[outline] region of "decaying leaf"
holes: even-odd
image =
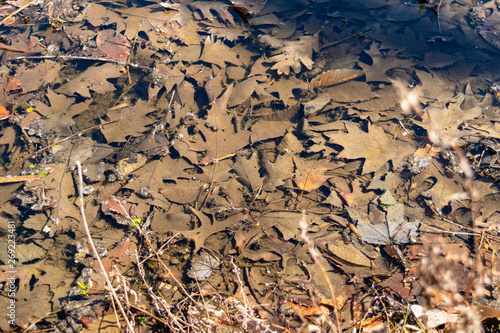
[[[359,179],[355,179],[351,184],[352,190],[350,193],[340,188],[336,189],[339,193],[342,198],[346,203],[350,207],[363,207],[369,202],[373,199],[373,193],[363,193]]]
[[[86,98],[91,98],[90,90],[99,93],[104,93],[116,90],[114,85],[107,80],[109,79],[116,78],[124,74],[120,72],[121,66],[109,63],[98,66],[93,66],[81,73],[58,89],[57,92],[70,96],[72,96],[76,93]]]
[[[23,91],[23,84],[22,80],[17,77],[13,76],[9,76],[7,82],[7,83],[4,87],[4,92],[6,93],[19,92]]]
[[[296,101],[292,99],[294,96],[294,90],[303,89],[307,91],[308,87],[307,83],[292,76],[289,78],[283,77],[271,83],[272,84],[265,89],[269,93],[273,93],[275,92],[279,94],[279,98],[283,101],[284,104],[288,106],[296,104]]]
[[[460,96],[459,98],[448,103],[446,107],[440,107],[431,105],[425,108],[421,122],[415,121],[426,129],[436,131],[437,135],[444,134],[453,137],[460,135],[461,131],[458,127],[461,124],[469,120],[479,117],[483,112],[481,107],[477,106],[466,110],[462,109],[461,104],[465,100],[465,96]]]
[[[457,57],[449,54],[437,52],[427,52],[424,56],[424,65],[430,68],[444,68],[450,66],[454,64],[458,61]]]
[[[390,82],[390,78],[387,74],[388,71],[394,68],[410,68],[413,64],[409,61],[398,57],[400,50],[396,50],[392,49],[387,52],[386,49],[383,53],[381,49],[375,42],[371,44],[370,49],[366,52],[370,57],[372,61],[371,65],[366,64],[361,61],[359,65],[363,68],[367,81],[371,81]]]
[[[199,60],[209,63],[215,64],[221,68],[225,67],[225,62],[230,63],[236,65],[242,65],[242,63],[239,59],[238,54],[220,40],[213,42],[209,37],[205,41],[203,49],[201,56]]]
[[[191,263],[191,267],[188,272],[188,276],[198,281],[203,281],[207,279],[211,274],[212,276],[213,271],[218,269],[220,265],[220,260],[205,251],[201,251],[201,253],[195,256]]]
[[[196,1],[189,4],[190,7],[196,11],[197,9],[201,14],[201,18],[209,20],[214,20],[214,14],[218,14],[222,21],[227,21],[232,24],[235,24],[233,16],[228,10],[229,6],[222,2],[202,1]]]
[[[172,230],[173,232],[177,232],[182,233],[185,237],[194,241],[195,248],[193,252],[196,253],[202,248],[205,243],[205,241],[209,236],[225,230],[229,227],[224,223],[219,223],[218,221],[214,221],[208,216],[200,211],[193,208],[189,209],[199,222],[200,226],[192,230]]]
[[[180,203],[192,203],[199,197],[202,192],[203,184],[186,179],[175,179],[175,185],[166,187],[160,191],[167,199],[173,202]]]
[[[267,2],[267,0],[231,0],[231,3],[235,6],[242,7],[248,10],[249,13],[253,14],[257,14],[263,9]]]
[[[329,94],[327,93],[323,93],[319,95],[314,99],[308,102],[304,103],[304,112],[305,116],[313,114],[320,111],[329,103],[331,99]]]
[[[291,157],[288,153],[283,155],[279,155],[274,163],[272,163],[269,161],[265,161],[265,168],[269,176],[268,177],[263,188],[267,191],[275,191],[278,186],[285,185],[285,180],[292,178],[293,174],[293,162]]]

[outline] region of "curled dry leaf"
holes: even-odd
[[[351,69],[332,69],[334,70],[329,70],[318,75],[312,79],[309,86],[312,89],[320,87],[326,87],[345,82],[352,80],[361,76],[365,73],[361,70]]]

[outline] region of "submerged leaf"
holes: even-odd
[[[358,125],[350,122],[345,122],[348,133],[329,132],[327,135],[331,138],[330,142],[341,145],[345,148],[337,157],[353,159],[364,158],[363,173],[364,174],[376,171],[388,161],[391,160],[396,167],[401,166],[404,162],[405,158],[413,152],[413,146],[405,142],[389,138],[385,133],[383,129],[375,125],[369,125],[368,129],[368,133],[361,130]]]
[[[314,64],[312,57],[313,50],[317,50],[318,39],[316,35],[310,36],[302,36],[299,40],[293,41],[284,41],[265,35],[260,38],[261,43],[276,49],[271,57],[266,62],[276,63],[271,68],[272,70],[276,70],[278,74],[290,75],[290,69],[292,69],[294,73],[299,73],[302,69],[302,65],[310,70]]]
[[[204,251],[203,250],[200,254],[195,256],[191,263],[191,267],[188,272],[188,276],[198,281],[204,281],[212,274],[214,270],[218,269],[220,265],[219,259]]]
[[[294,181],[297,187],[304,191],[309,192],[314,190],[318,188],[331,177],[323,174],[329,169],[321,166],[317,161],[305,161],[298,157],[294,156],[293,158],[296,168]]]
[[[111,29],[106,29],[108,30],[103,30],[98,33],[96,41],[98,46],[98,49],[112,59],[119,61],[126,61],[130,52],[130,44],[125,36]]]
[[[258,189],[262,183],[262,178],[259,173],[258,157],[256,153],[253,153],[249,160],[239,154],[237,157],[237,161],[234,165],[234,170],[238,176],[238,180],[244,185],[248,187],[252,192]]]

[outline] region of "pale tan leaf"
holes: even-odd
[[[294,73],[298,73],[302,70],[302,66],[310,70],[314,64],[312,57],[313,50],[317,50],[318,39],[316,35],[310,36],[302,36],[299,40],[293,41],[284,41],[267,36],[263,36],[260,38],[260,42],[276,50],[270,58],[266,62],[276,63],[271,68],[272,70],[276,70],[278,74],[282,74],[289,75],[292,69]]]
[[[291,179],[293,176],[293,162],[290,154],[285,154],[283,155],[278,155],[274,164],[267,160],[265,162],[265,168],[269,176],[268,177],[265,183],[264,188],[265,191],[275,191],[280,186],[285,185],[284,180]]]
[[[255,90],[258,83],[258,77],[251,77],[238,83],[234,87],[234,89],[228,102],[228,106],[231,107],[236,106],[244,102],[252,95]]]

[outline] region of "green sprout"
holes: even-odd
[[[29,167],[30,169],[34,169],[35,167],[35,165],[34,164],[30,164]]]
[[[143,316],[139,316],[141,317],[137,317],[137,321],[144,327],[146,327],[146,322],[145,324],[146,318]]]
[[[49,175],[49,172],[47,170],[43,170],[39,172],[38,175],[42,178],[43,178]]]
[[[139,227],[139,226],[142,221],[142,219],[140,218],[134,218],[133,220],[132,218],[131,226],[135,227]]]
[[[77,283],[82,290],[82,293],[83,295],[87,295],[88,291],[89,291],[90,287],[83,282],[81,282],[77,281]]]

